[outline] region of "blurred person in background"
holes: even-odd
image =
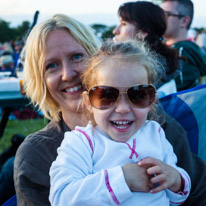
[[[204,31],[198,34],[196,39],[196,43],[198,44],[205,54],[206,54],[206,30],[204,30]]]
[[[16,77],[14,62],[14,61],[13,57],[11,53],[7,51],[4,51],[2,55],[0,57],[0,72],[6,72],[10,73],[7,75],[10,77]]]
[[[178,61],[178,55],[176,50],[170,48],[165,45],[163,41],[163,35],[166,30],[166,19],[164,13],[161,8],[151,2],[141,1],[136,2],[131,2],[125,3],[119,7],[118,14],[120,18],[120,24],[113,30],[114,36],[115,34],[114,41],[123,41],[127,39],[134,39],[136,38],[146,42],[151,50],[159,55],[159,60],[162,65],[162,70],[163,75],[159,82],[156,86],[159,98],[161,97],[177,91],[176,84],[174,79],[177,75]]]
[[[15,41],[13,47],[14,53],[13,51],[14,65],[16,68],[18,61],[19,60],[22,48],[22,43],[19,41]]]
[[[166,44],[178,50],[180,56],[185,60],[181,62],[180,69],[180,74],[175,79],[177,86],[177,91],[188,89],[193,87],[197,85],[200,77],[206,75],[206,57],[200,47],[188,38],[188,31],[191,25],[193,19],[194,9],[193,4],[191,0],[163,0],[161,6],[165,13],[167,21],[167,28],[164,36],[166,39]]]
[[[3,46],[3,52],[5,52],[5,51],[10,53],[12,56],[14,51],[12,45],[8,42],[4,42],[2,48]]]
[[[25,137],[23,135],[19,134],[14,134],[11,138],[11,145],[0,154],[0,205],[1,205],[14,195],[15,195],[14,181],[13,178],[14,160],[16,152],[19,146],[23,141]]]

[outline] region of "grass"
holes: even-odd
[[[25,136],[26,136],[29,134],[39,130],[45,126],[48,122],[46,119],[42,118],[37,118],[39,119],[20,120],[9,120],[7,124],[6,128],[4,131],[4,135],[1,137],[0,142],[0,154],[8,147],[10,146],[11,141],[11,137],[15,134],[21,134]]]

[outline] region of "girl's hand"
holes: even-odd
[[[150,158],[146,158],[140,161],[138,164],[141,167],[147,167],[147,174],[153,177],[150,180],[150,184],[153,184],[157,186],[154,188],[149,192],[154,193],[155,193],[159,192],[168,188],[169,189],[174,192],[178,192],[183,190],[183,185],[181,177],[178,171],[174,168],[164,163],[160,160],[154,158],[148,157]]]
[[[150,181],[151,176],[147,174],[147,171],[148,167],[144,167],[144,166],[139,167],[137,163],[129,163],[123,166],[122,167],[125,179],[126,182],[131,191],[140,192],[148,192],[153,188],[153,184]]]

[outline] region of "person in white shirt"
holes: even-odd
[[[167,205],[179,205],[183,203],[189,195],[191,186],[190,178],[186,171],[176,165],[177,158],[170,143],[166,140],[164,132],[160,125],[154,120],[155,116],[156,96],[156,91],[153,85],[158,74],[158,62],[153,54],[140,42],[131,40],[120,43],[104,42],[99,52],[89,60],[88,67],[82,76],[82,81],[86,91],[82,93],[83,98],[82,105],[84,108],[86,119],[90,119],[90,123],[85,127],[76,127],[73,131],[65,133],[65,137],[61,145],[58,149],[58,155],[56,160],[52,164],[50,171],[51,186],[49,199],[52,205],[87,205],[91,206],[104,205],[136,205],[140,206]]]

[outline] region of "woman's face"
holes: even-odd
[[[136,39],[143,40],[147,37],[148,33],[143,31],[139,29],[133,24],[129,22],[124,20],[120,17],[120,24],[113,30],[113,34],[116,36],[112,39],[116,42],[121,41],[125,41],[131,39]]]
[[[134,39],[136,35],[136,29],[135,25],[131,23],[124,20],[120,17],[120,24],[113,30],[113,34],[116,36],[112,39],[115,41],[125,41],[129,39]]]
[[[49,33],[47,37],[46,44],[46,52],[44,68],[44,79],[46,83],[47,88],[50,94],[53,98],[60,106],[62,113],[72,112],[76,112],[80,96],[83,90],[82,85],[80,78],[80,74],[85,68],[85,57],[88,57],[88,55],[84,48],[76,41],[68,31],[63,29],[54,30]]]

